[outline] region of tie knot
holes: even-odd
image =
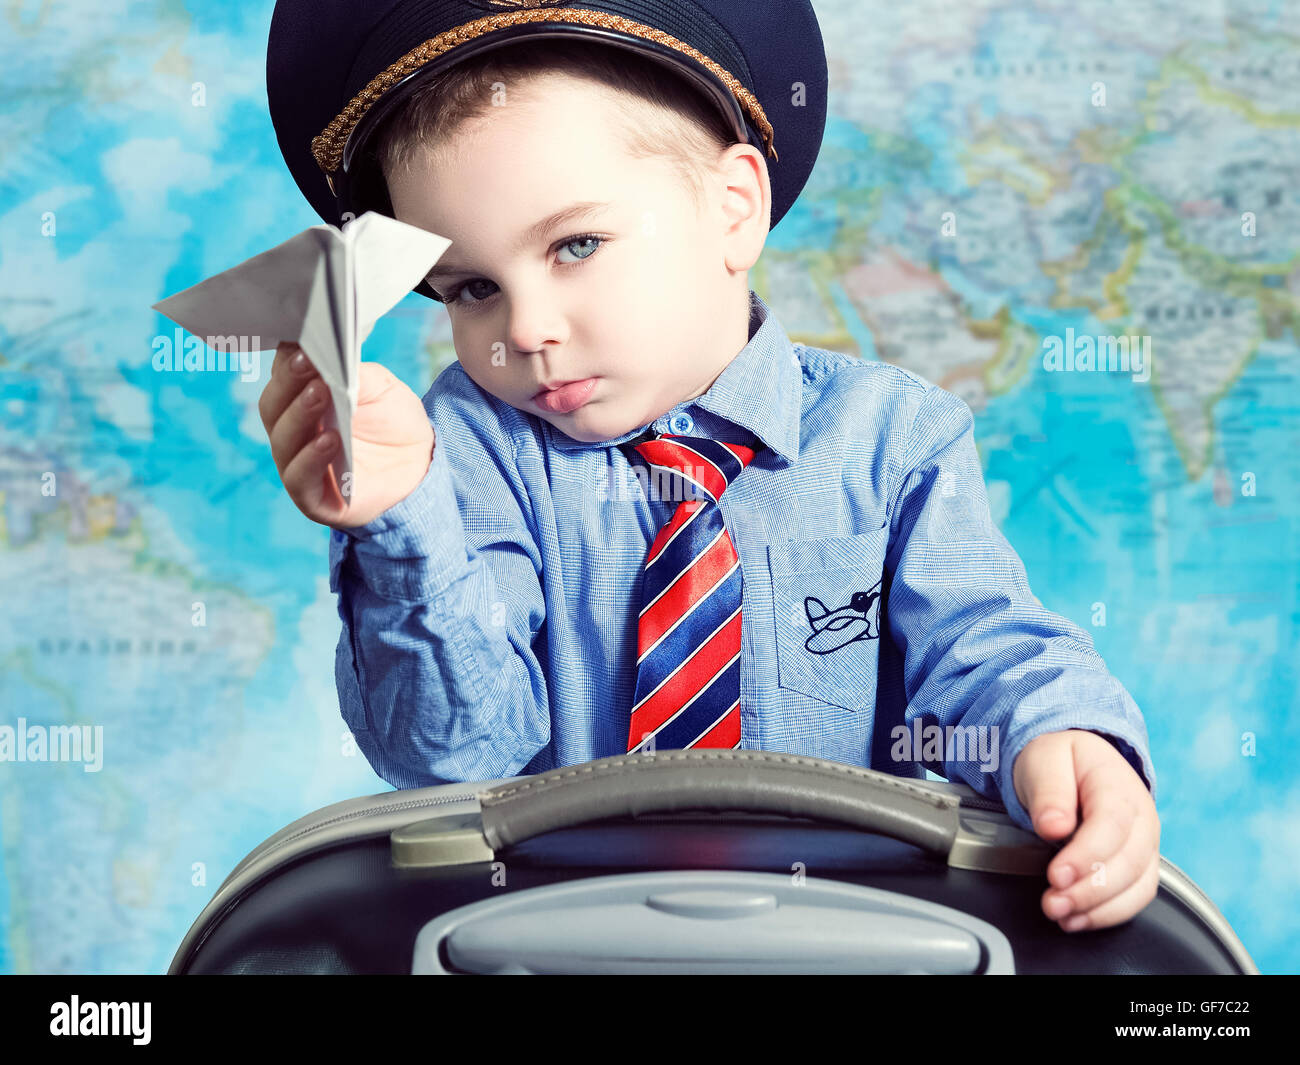
[[[666,434],[646,434],[647,438],[620,445],[630,462],[661,470],[683,483],[689,497],[711,499],[715,503],[764,446],[753,436],[748,444],[734,443],[703,436],[683,436]]]

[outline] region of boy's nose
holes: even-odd
[[[515,354],[524,356],[537,354],[567,340],[567,331],[563,317],[552,301],[533,298],[523,302],[518,300],[512,301],[509,307],[507,328],[509,346]]]

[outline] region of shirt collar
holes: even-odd
[[[674,415],[697,406],[754,433],[768,447],[790,463],[798,458],[802,399],[802,369],[789,338],[771,310],[753,290],[749,290],[750,340],[703,395],[679,404],[651,422],[616,438],[598,442],[577,441],[535,415],[551,445],[564,452],[613,447],[649,430],[663,433]]]

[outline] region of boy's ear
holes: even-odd
[[[722,235],[728,268],[738,272],[750,269],[761,255],[770,227],[772,193],[767,165],[760,151],[748,143],[736,143],[720,153],[716,167],[724,229]]]

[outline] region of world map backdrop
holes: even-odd
[[[1041,602],[1084,627],[1145,713],[1156,770],[1163,852],[1209,892],[1265,972],[1300,970],[1300,695],[1300,563],[1300,6],[1283,2],[878,2],[816,0],[831,65],[827,138],[807,189],[770,238],[750,281],[795,340],[900,364],[961,395],[971,406],[995,520],[1019,553]],[[326,577],[327,531],[304,519],[282,489],[256,408],[272,353],[254,374],[156,369],[153,345],[174,328],[149,305],[319,223],[284,169],[266,109],[264,63],[271,4],[17,3],[0,11],[0,725],[101,727],[101,762],[0,761],[0,972],[163,972],[184,932],[238,859],[283,825],[331,801],[388,790],[352,745],[338,711],[332,662],[340,626]],[[455,356],[444,310],[413,294],[381,321],[363,349],[421,393]],[[1144,367],[1109,368],[1122,337]]]

